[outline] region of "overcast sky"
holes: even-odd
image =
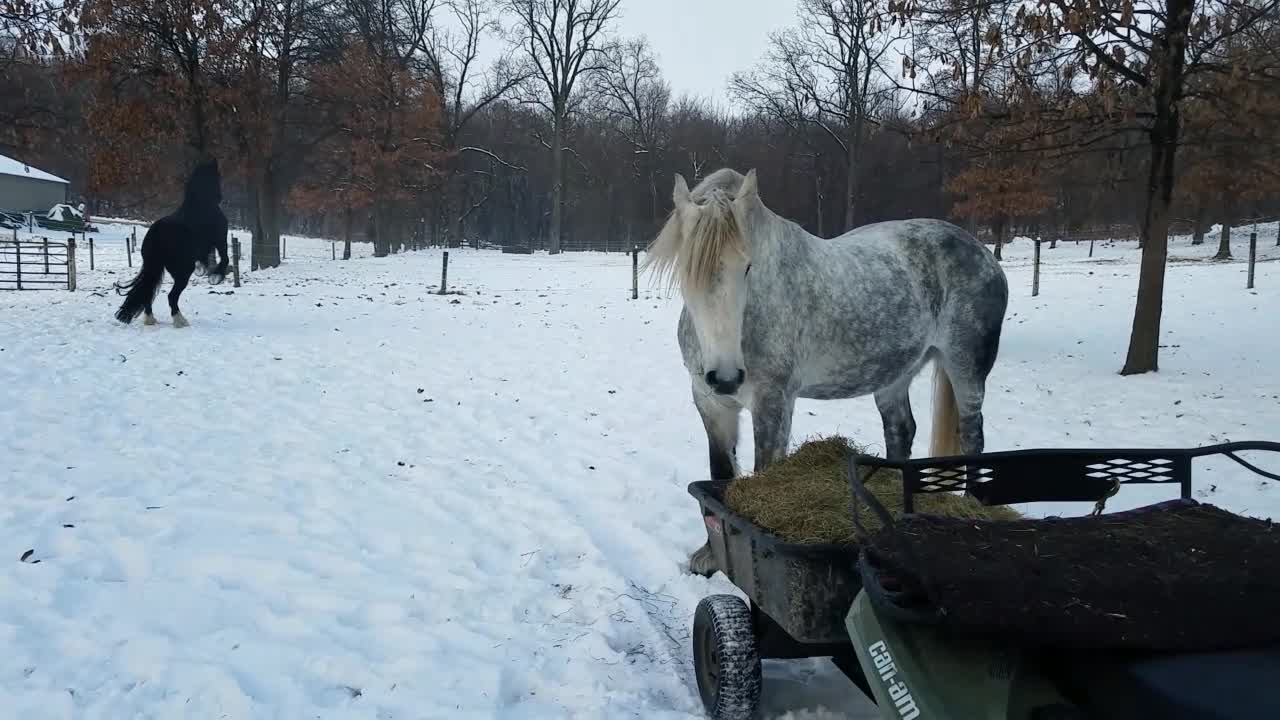
[[[736,71],[748,69],[762,57],[767,46],[769,33],[794,23],[796,19],[795,0],[622,0],[621,13],[611,29],[618,38],[647,37],[675,96],[689,94],[703,97],[727,108],[729,104],[726,88],[729,76]],[[481,47],[481,60],[487,62],[497,58],[503,47],[503,42],[488,37]],[[443,12],[440,21],[447,26],[456,27]]]
[[[795,23],[795,0],[622,0],[622,14],[615,28],[620,36],[647,36],[660,62],[664,75],[676,95],[686,92],[707,97],[721,103],[728,103],[725,90],[730,73],[748,68],[759,60],[766,48],[769,33]]]

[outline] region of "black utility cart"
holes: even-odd
[[[1031,450],[892,462],[860,454],[848,458],[853,504],[868,503],[885,525],[875,533],[863,532],[856,546],[788,543],[729,509],[724,500],[729,481],[692,482],[688,490],[699,502],[716,566],[747,596],[719,594],[704,598],[695,612],[692,640],[697,683],[708,715],[718,720],[755,718],[761,689],[761,660],[829,657],[876,705],[885,720],[1115,720],[1150,716],[1170,720],[1280,719],[1280,697],[1269,689],[1280,682],[1280,620],[1273,615],[1280,598],[1280,527],[1193,500],[1193,460],[1210,456],[1228,457],[1262,478],[1280,480],[1239,455],[1248,451],[1280,451],[1280,442],[1240,442],[1189,449],[1079,449]],[[914,498],[921,494],[964,491],[988,506],[1050,501],[1094,504],[1088,515],[1007,521],[951,519],[914,513]],[[902,472],[904,515],[893,519],[857,479],[884,467]],[[1107,500],[1129,485],[1176,487],[1178,499],[1116,513],[1104,513]]]

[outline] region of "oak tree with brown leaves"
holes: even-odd
[[[985,39],[989,64],[1024,87],[1026,95],[1036,95],[1041,101],[1040,119],[1057,126],[1054,131],[1072,130],[1073,141],[1063,152],[1079,153],[1133,129],[1144,133],[1148,157],[1141,226],[1143,253],[1131,335],[1122,375],[1157,371],[1168,235],[1175,188],[1178,150],[1183,139],[1182,113],[1199,77],[1228,75],[1250,85],[1275,85],[1277,74],[1273,67],[1242,61],[1235,51],[1241,39],[1272,22],[1280,0],[1042,0],[1034,5],[1011,2],[1004,5],[1015,20],[1009,27],[994,27]],[[895,7],[904,18],[921,17],[946,3],[895,2]],[[1206,102],[1223,102],[1224,98],[1205,96]]]
[[[323,160],[312,167],[297,197],[304,201],[330,193],[340,201],[345,213],[368,208],[373,221],[375,256],[383,256],[398,251],[406,242],[409,231],[406,214],[397,211],[436,183],[444,153],[440,149],[442,109],[434,84],[425,75],[415,72],[394,55],[379,54],[374,47],[353,37],[338,62],[314,68],[310,77],[314,97],[332,111],[335,130],[316,150]]]

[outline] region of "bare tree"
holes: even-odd
[[[815,125],[838,149],[846,171],[844,230],[853,228],[857,219],[861,156],[869,121],[888,95],[884,90],[885,63],[895,37],[887,5],[880,0],[799,0],[800,25],[772,35],[770,50],[763,64],[751,72],[735,74],[731,80],[732,94],[759,110],[795,128],[807,124]]]
[[[506,163],[492,149],[462,144],[462,135],[473,118],[491,104],[500,100],[526,79],[523,69],[506,56],[500,57],[487,71],[476,67],[481,40],[500,31],[496,0],[446,0],[445,4],[454,17],[457,30],[453,32],[435,30],[429,39],[425,52],[429,77],[442,101],[444,114],[441,141],[445,155],[442,179],[447,201],[439,206],[447,215],[448,243],[456,245],[462,242],[464,220],[479,206],[465,201],[466,185],[463,181],[461,156],[469,154],[483,156],[492,162]]]
[[[601,112],[631,148],[635,176],[643,180],[649,191],[651,216],[655,220],[659,219],[662,193],[658,188],[657,169],[660,155],[665,148],[664,128],[671,93],[669,84],[664,80],[647,39],[639,38],[617,44],[606,53],[602,71],[597,74],[597,93],[601,103]]]
[[[549,246],[551,254],[561,250],[565,176],[564,151],[569,114],[583,76],[601,69],[608,28],[617,15],[621,0],[506,0],[510,11],[518,18],[517,29],[519,41],[532,66],[534,81],[541,91],[535,101],[551,117],[552,201]]]

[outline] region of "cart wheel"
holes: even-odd
[[[749,720],[755,717],[760,696],[762,671],[752,624],[751,612],[745,602],[733,595],[721,594],[706,597],[697,605],[693,625],[694,667],[702,702],[713,720]]]

